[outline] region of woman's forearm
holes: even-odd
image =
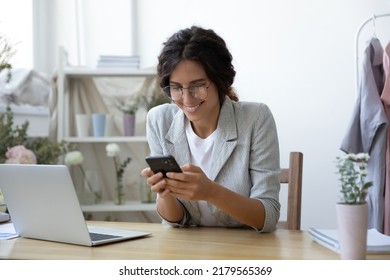
[[[158,197],[157,202],[157,210],[160,215],[166,220],[170,222],[176,223],[180,222],[183,218],[184,217],[184,213],[181,205],[177,200],[175,197],[168,195],[170,196],[162,197]]]
[[[222,186],[215,182],[213,182],[212,192],[209,196],[208,201],[224,212],[242,223],[247,225],[258,229],[262,229],[264,225],[265,217],[265,210],[263,204],[259,200],[243,196],[228,189]]]

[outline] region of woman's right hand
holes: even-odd
[[[184,209],[183,211],[181,204],[177,200],[170,190],[166,186],[166,182],[161,172],[154,174],[152,170],[148,167],[141,171],[141,176],[146,177],[147,179],[147,183],[151,186],[151,190],[157,193],[159,198],[157,201],[157,208],[160,215],[166,219],[173,222],[179,222],[183,219],[184,213]]]
[[[158,193],[160,197],[164,198],[165,197],[171,193],[167,188],[166,190],[166,183],[164,179],[163,174],[160,172],[156,174],[154,174],[152,170],[148,167],[141,171],[141,176],[145,177],[147,179],[147,183],[151,186],[151,191]]]

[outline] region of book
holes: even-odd
[[[128,56],[112,55],[100,55],[98,60],[97,63],[97,68],[124,68],[135,69],[139,69],[140,59],[141,58],[137,55]]]
[[[0,240],[12,239],[20,236],[15,232],[15,229],[12,223],[8,222],[4,223],[1,223],[0,226]]]
[[[367,254],[382,254],[380,253],[386,254],[390,253],[390,236],[385,235],[379,232],[375,229],[369,229],[367,232]],[[316,242],[329,249],[339,253],[340,247],[339,242],[339,238],[337,229],[323,229],[309,228],[309,233]]]

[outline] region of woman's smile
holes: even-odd
[[[205,101],[203,101],[197,105],[190,105],[192,106],[184,105],[183,103],[183,108],[186,112],[191,113],[195,113],[198,109],[203,103]]]

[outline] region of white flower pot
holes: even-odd
[[[350,260],[361,260],[366,259],[367,234],[368,218],[368,207],[367,202],[363,204],[354,205],[342,204],[337,204],[336,206],[338,230],[340,246],[340,253],[341,259]]]
[[[87,114],[76,114],[76,124],[77,136],[80,137],[86,137],[90,136],[91,124],[91,116]]]

